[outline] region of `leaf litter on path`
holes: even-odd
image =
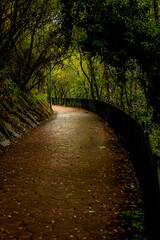
[[[137,210],[137,203],[141,198],[137,178],[132,164],[110,128],[97,116],[91,113],[79,109],[54,106],[57,115],[47,122],[39,126],[27,135],[17,141],[7,149],[7,151],[0,156],[0,161],[1,167],[0,172],[3,177],[1,182],[0,197],[1,201],[0,236],[1,239],[26,239],[42,239],[46,240],[57,239],[63,240],[74,239],[98,239],[119,240],[127,238],[128,230],[124,226],[129,227],[126,219],[122,213]],[[20,222],[20,225],[14,224]]]

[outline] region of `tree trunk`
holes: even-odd
[[[97,83],[95,77],[94,67],[93,64],[91,57],[89,57],[88,59],[89,67],[90,75],[91,81],[90,79],[91,89],[91,93],[93,97],[91,98],[95,99],[94,88],[95,87],[96,96],[99,101],[100,99]]]
[[[156,22],[159,23],[159,11],[158,0],[154,0],[153,5],[154,3],[154,13]]]
[[[109,70],[109,69],[106,63],[104,63],[104,80],[107,91],[107,99],[109,103],[111,99],[110,93],[110,89],[111,87],[109,82],[110,74],[108,70]]]

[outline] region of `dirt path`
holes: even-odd
[[[135,175],[131,164],[123,150],[119,145],[116,138],[104,122],[97,116],[84,110],[54,106],[54,110],[58,113],[53,118],[31,131],[8,148],[7,152],[0,155],[1,175],[2,176],[0,194],[0,239],[11,240],[15,239],[32,240],[36,240],[40,239],[49,240],[58,239],[62,240],[75,239],[87,239],[91,240],[98,239],[116,239],[118,240],[125,239],[125,232],[122,226],[123,220],[120,214],[123,211],[128,211],[135,207],[138,198],[138,194],[135,189],[136,185]]]

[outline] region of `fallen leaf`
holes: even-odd
[[[96,212],[94,211],[89,211],[90,214]]]

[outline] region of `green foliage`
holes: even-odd
[[[33,92],[32,93],[35,98],[43,102],[48,103],[47,98],[47,94],[45,93],[39,92],[35,89],[31,91]]]
[[[130,212],[123,212],[122,215],[125,219],[127,223],[128,224],[123,225],[123,227],[125,230],[127,236],[126,236],[125,240],[147,240],[146,234],[145,221],[145,216],[143,208],[143,203],[139,203],[137,209],[129,211]]]
[[[160,124],[156,124],[152,122],[150,122],[150,133],[149,137],[152,149],[154,153],[159,153],[160,155]]]
[[[3,78],[11,79],[24,91],[29,91],[46,78],[46,70],[49,68],[51,60],[55,66],[67,50],[64,48],[65,40],[63,33],[60,29],[60,25],[59,20],[61,17],[60,5],[58,0],[44,0],[40,1],[36,0],[26,1],[22,0],[18,1],[13,0],[11,1],[1,1],[0,6],[0,10],[3,11],[2,20],[0,24],[1,31],[0,36],[0,72],[4,72]]]
[[[12,94],[16,96],[17,95],[20,93],[20,90],[16,83],[14,82],[10,79],[8,79],[7,82],[8,88]]]
[[[121,0],[111,1],[100,0],[102,1],[92,0],[82,1],[76,0],[72,2],[72,8],[68,14],[70,14],[70,20],[72,20],[72,29],[74,25],[79,31],[79,37],[77,37],[77,32],[76,32],[75,40],[84,52],[88,52],[93,56],[100,55],[106,63],[117,68],[125,70],[125,65],[131,58],[136,60],[146,74],[146,80],[141,82],[145,85],[147,81],[151,87],[146,88],[146,96],[147,100],[153,108],[153,112],[154,120],[158,122],[160,115],[159,107],[160,103],[160,98],[159,94],[160,90],[159,72],[160,52],[159,53],[160,45],[160,31],[159,24],[157,24],[157,18],[149,12],[154,10],[152,1],[132,0],[125,1]]]

